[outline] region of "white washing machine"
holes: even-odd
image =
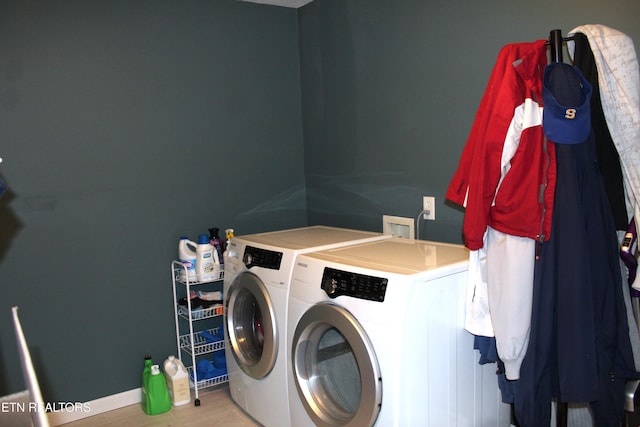
[[[290,426],[286,366],[286,322],[289,286],[295,258],[300,254],[311,251],[390,238],[380,233],[321,226],[301,228],[234,237],[230,242],[225,255],[225,274],[223,288],[225,311],[225,351],[232,399],[248,414],[261,424],[268,427]]]
[[[510,422],[510,407],[502,402],[494,364],[479,365],[479,356],[473,348],[473,336],[464,330],[466,279],[469,253],[466,249],[458,245],[393,238],[394,239],[299,255],[294,267],[289,299],[287,340],[290,346],[288,376],[291,422],[293,426],[378,426],[382,427],[413,426],[451,427],[508,426]]]

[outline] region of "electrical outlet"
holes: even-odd
[[[423,219],[428,220],[435,220],[435,197],[431,196],[423,196],[423,208],[424,212],[423,215]]]

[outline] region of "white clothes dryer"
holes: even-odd
[[[224,258],[225,274],[223,282],[225,347],[225,351],[231,397],[245,412],[261,424],[268,427],[290,426],[286,369],[286,322],[289,286],[295,258],[300,254],[311,251],[390,238],[380,233],[322,226],[309,227],[233,237],[230,242]]]
[[[292,425],[297,427],[312,426],[429,426],[438,427],[507,426],[510,422],[510,407],[502,402],[494,364],[479,365],[479,355],[473,348],[474,337],[464,330],[466,280],[469,252],[459,245],[393,238],[393,239],[300,255],[295,262],[289,298],[287,338],[291,352],[287,371]]]

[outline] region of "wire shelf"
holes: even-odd
[[[180,348],[190,354],[197,356],[224,349],[224,339],[217,341],[211,341],[202,336],[203,331],[193,332],[193,346],[191,345],[190,334],[180,335]],[[220,330],[220,327],[206,330],[207,333],[215,337],[217,337]]]
[[[222,326],[204,330],[194,331],[194,321],[208,319],[224,315],[224,306],[219,302],[209,307],[203,309],[201,304],[189,299],[194,292],[192,286],[218,283],[213,286],[219,288],[220,282],[224,280],[224,270],[222,265],[213,279],[205,281],[192,280],[188,276],[187,268],[182,262],[173,260],[171,264],[173,291],[173,297],[177,347],[180,360],[184,362],[183,352],[190,355],[191,366],[186,366],[189,373],[190,386],[195,392],[194,406],[200,406],[199,389],[219,385],[228,382],[228,376],[226,369],[208,373],[216,376],[196,381],[192,378],[198,374],[194,369],[197,364],[196,358],[201,355],[210,354],[222,350],[224,355],[225,342],[222,333]],[[185,328],[180,318],[186,321],[189,333],[181,334],[181,329]],[[178,302],[187,299],[184,305]],[[194,311],[192,303],[197,304]],[[178,282],[185,287],[177,286]],[[220,323],[215,319],[214,324]]]
[[[204,284],[219,281],[224,279],[224,265],[221,265],[221,269],[214,278],[210,280],[202,281],[195,279],[189,279],[187,283],[191,286]],[[178,267],[175,267],[174,270],[175,277],[175,281],[187,285],[186,269]]]
[[[224,314],[224,306],[221,304],[217,304],[205,309],[192,310],[191,313],[191,320],[201,320],[210,318],[220,316]],[[178,314],[183,318],[188,321],[189,320],[189,313],[188,308],[184,306],[178,305]]]
[[[202,389],[208,387],[221,384],[228,382],[228,374],[223,374],[225,375],[218,376],[211,378],[197,381],[197,385],[198,389]],[[187,367],[189,375],[190,388],[194,389],[196,384],[194,383],[193,379],[192,367]]]

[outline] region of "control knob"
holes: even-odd
[[[244,264],[248,267],[250,267],[252,263],[253,259],[252,255],[250,254],[245,254],[244,259]]]
[[[333,278],[325,282],[323,288],[328,295],[329,297],[334,298],[336,293],[338,289],[338,282]]]

